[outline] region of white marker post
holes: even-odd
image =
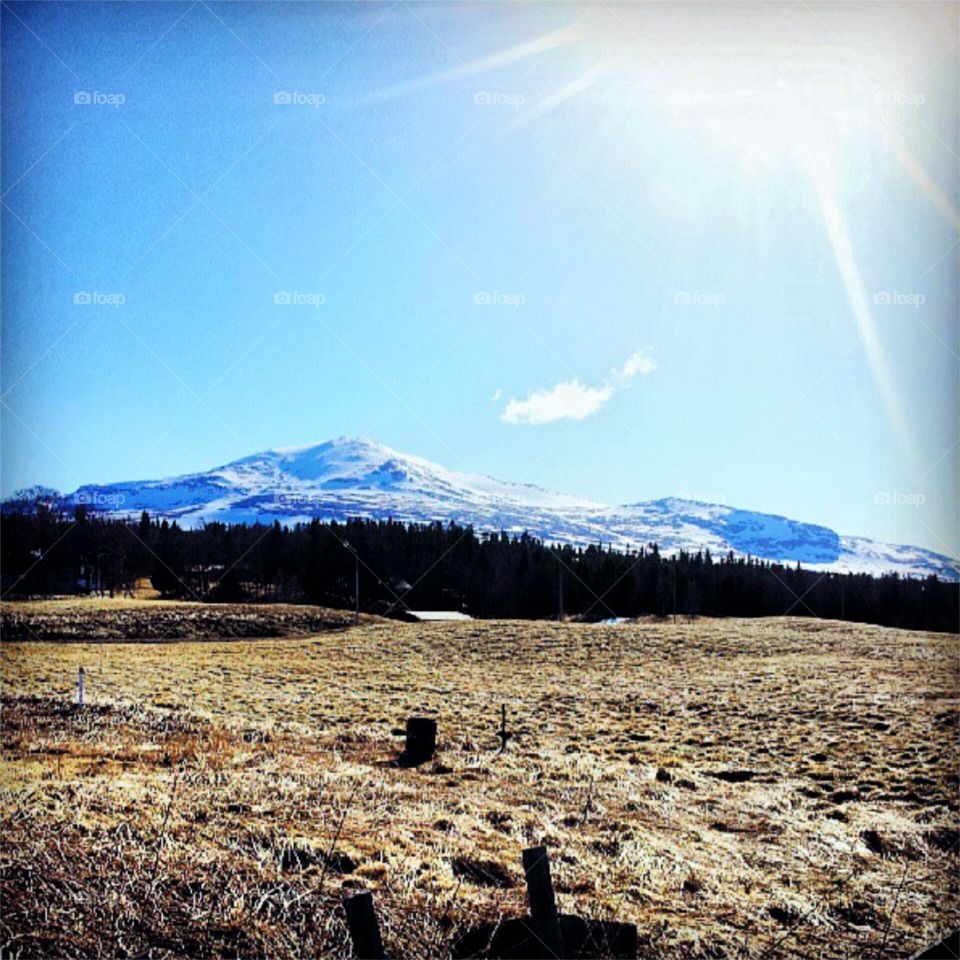
[[[81,665],[78,672],[77,689],[77,704],[82,707],[84,704],[84,681],[85,673],[84,669]]]

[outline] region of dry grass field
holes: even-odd
[[[141,644],[3,643],[2,936],[4,955],[89,957],[349,956],[340,898],[352,887],[373,889],[389,956],[443,957],[472,925],[526,912],[520,850],[536,842],[548,845],[561,911],[637,923],[641,956],[653,958],[903,957],[942,936],[958,922],[957,638],[834,622],[782,619],[605,625],[499,622],[409,625],[382,621],[307,638]],[[395,732],[411,714],[438,717],[441,744],[435,761],[411,770],[390,765],[401,743]],[[71,707],[78,666],[85,666],[88,707]],[[514,737],[499,755],[496,733],[503,703]]]

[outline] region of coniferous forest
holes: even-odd
[[[642,616],[810,616],[925,630],[957,631],[959,585],[938,580],[819,572],[750,558],[711,555],[709,551],[662,556],[654,543],[624,554],[599,545],[580,547],[548,545],[528,535],[480,534],[460,525],[408,525],[390,520],[314,521],[292,527],[212,523],[195,531],[143,514],[138,521],[113,519],[82,507],[68,508],[55,496],[33,495],[7,504],[2,519],[3,594],[8,597],[86,592],[123,595],[146,577],[164,597],[215,602],[289,602],[353,608],[358,578],[361,611],[401,617],[404,610],[457,610],[481,618],[553,618],[559,615],[590,620]]]

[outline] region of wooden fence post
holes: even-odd
[[[560,925],[551,878],[547,851],[544,846],[523,849],[522,856],[528,891],[531,916],[535,932],[546,952],[542,955],[550,960],[563,960],[563,945]]]
[[[84,704],[84,686],[85,672],[83,666],[80,666],[78,671],[77,690],[77,704],[82,707]]]
[[[349,931],[353,946],[353,956],[359,960],[386,960],[371,892],[361,892],[344,898],[343,902]]]
[[[430,759],[435,755],[437,732],[437,721],[431,718],[417,717],[410,717],[406,723],[406,738],[404,754],[411,761],[419,763]]]
[[[501,725],[497,735],[501,744],[499,750],[500,754],[506,749],[507,743],[512,735],[506,728],[506,704],[501,704]]]

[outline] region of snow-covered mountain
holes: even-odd
[[[577,544],[605,543],[621,550],[657,541],[663,553],[707,548],[715,555],[730,552],[817,569],[924,576],[932,573],[946,579],[960,580],[960,562],[920,548],[883,544],[861,538],[840,535],[829,528],[726,506],[673,498],[612,506],[547,491],[537,486],[499,481],[483,476],[452,471],[424,459],[399,453],[374,441],[343,438],[299,448],[268,450],[208,471],[163,480],[82,486],[69,498],[72,503],[86,503],[93,509],[135,517],[146,509],[152,516],[176,519],[184,527],[196,527],[208,521],[269,523],[278,518],[284,525],[311,519],[390,518],[406,522],[453,521],[472,524],[478,531],[526,532],[549,541]]]

